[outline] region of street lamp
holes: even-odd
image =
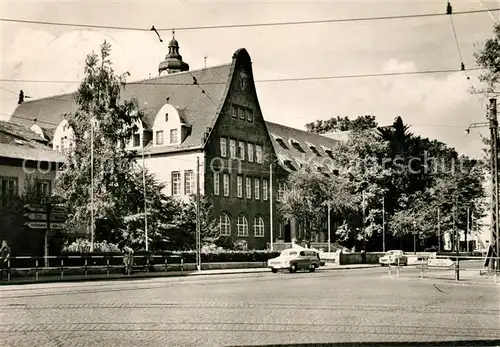
[[[90,118],[90,124],[91,146],[91,200],[91,240],[90,251],[93,252],[94,246],[94,171],[94,157],[93,159],[94,153],[94,127],[97,123],[95,117]]]
[[[413,229],[414,243],[414,255],[416,255],[416,222],[413,222],[413,227],[414,231]]]

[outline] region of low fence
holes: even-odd
[[[165,273],[171,271],[197,271],[197,266],[188,258],[189,263],[180,255],[133,255],[132,262],[128,256],[118,255],[69,255],[67,256],[33,257],[29,256],[11,257],[2,270],[3,279],[9,281],[14,278],[33,279],[37,281],[43,277],[55,276],[62,280],[68,276],[84,276],[90,278],[100,276],[112,276],[118,274],[130,274],[134,272],[152,272]],[[267,268],[267,261],[232,261],[230,262],[202,262],[201,270],[229,269],[260,268]]]
[[[398,262],[395,264],[388,265],[388,272],[389,276],[397,275],[395,277],[438,279],[461,281],[466,280],[477,280],[481,278],[493,277],[493,280],[496,284],[499,280],[500,272],[500,257],[490,257],[488,262],[493,262],[497,266],[490,266],[490,264],[486,264],[486,257],[472,256],[431,255],[429,256],[421,255],[422,261],[412,266],[404,266]]]

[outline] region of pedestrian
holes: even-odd
[[[4,271],[8,272],[9,270],[9,259],[11,254],[11,250],[6,241],[4,240],[3,239],[2,244],[2,245],[0,249],[0,265],[1,269],[0,280],[3,280],[3,277]]]
[[[124,255],[124,259],[123,259],[125,267],[124,268],[124,273],[126,274],[130,274],[133,266],[133,254],[134,252],[132,248],[128,247],[129,246],[125,244],[122,251]]]

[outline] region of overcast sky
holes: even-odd
[[[229,63],[235,50],[242,47],[246,48],[251,56],[256,80],[279,78],[308,77],[460,68],[460,60],[449,16],[427,18],[285,26],[197,30],[176,30],[175,36],[180,45],[180,52],[193,69],[203,68],[206,55],[208,66]],[[397,115],[410,125],[413,132],[446,142],[462,153],[478,156],[481,148],[480,132],[487,136],[487,129],[473,131],[466,137],[464,130],[473,122],[485,122],[487,99],[467,92],[471,84],[478,86],[477,72],[470,72],[471,80],[467,80],[462,72],[452,74],[424,75],[270,83],[256,83],[264,119],[300,128],[307,122],[338,116],[356,117],[368,113],[376,116],[380,125],[390,124]],[[1,12],[3,18],[145,28],[179,28],[193,26],[296,21],[446,12],[446,1],[398,1],[250,2],[178,2],[58,1],[3,1]],[[113,45],[112,58],[117,72],[130,71],[132,81],[158,75],[158,65],[168,51],[151,31],[98,30],[2,22],[2,54],[1,79],[76,80],[82,79],[85,54],[97,49],[105,38]],[[495,17],[498,21],[499,12],[453,16],[465,67],[475,67],[474,51],[492,34]],[[7,119],[16,107],[18,90],[22,89],[31,97],[38,98],[76,90],[75,84],[1,82],[1,119]],[[500,7],[500,1],[452,1],[454,12]],[[169,30],[160,33],[167,43],[173,33]]]

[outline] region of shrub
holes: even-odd
[[[89,240],[85,239],[79,239],[74,242],[70,244],[63,247],[62,252],[81,253],[89,253],[91,248],[91,244]],[[94,252],[120,252],[119,247],[115,244],[106,242],[105,240],[101,242],[94,242]]]

